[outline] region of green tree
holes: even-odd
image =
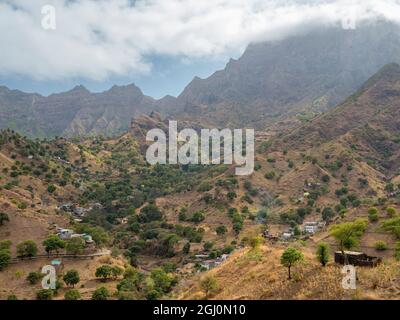
[[[288,278],[290,281],[291,277],[291,267],[295,265],[297,263],[303,260],[304,258],[303,254],[298,250],[294,248],[290,247],[283,252],[283,253],[281,257],[281,264],[286,267],[288,268]]]
[[[79,300],[81,299],[81,295],[79,291],[75,289],[73,289],[65,292],[64,297],[65,300]]]
[[[73,238],[69,240],[66,244],[66,252],[69,254],[75,255],[75,256],[83,253],[84,251],[85,246],[85,242],[82,238],[76,237],[78,238]]]
[[[316,253],[318,260],[321,264],[321,265],[325,267],[329,260],[329,245],[326,243],[322,242],[318,244]]]
[[[17,245],[17,256],[20,258],[28,258],[35,257],[37,254],[38,250],[37,246],[35,242],[31,240],[27,240],[22,242]]]
[[[227,230],[226,226],[222,225],[218,226],[216,229],[216,233],[219,235],[224,235],[227,231]]]
[[[345,254],[345,249],[349,250],[357,246],[359,242],[361,237],[364,233],[368,224],[368,222],[364,219],[358,219],[352,222],[347,222],[340,224],[332,226],[330,230],[330,235],[336,239],[338,246],[342,253],[344,257],[347,263],[347,258]]]
[[[92,300],[108,300],[110,296],[110,294],[107,288],[103,287],[100,287],[93,292],[92,296]]]
[[[332,219],[335,215],[335,214],[332,208],[331,207],[327,207],[326,209],[325,207],[322,213],[322,216],[323,220],[328,222],[332,220]]]
[[[196,212],[195,212],[191,218],[191,221],[195,223],[199,223],[203,221],[204,221],[205,218],[202,212],[198,211]]]
[[[140,272],[139,271],[138,269],[130,267],[129,266],[126,270],[125,268],[124,276],[124,280],[129,280],[131,285],[133,283],[137,291],[138,290],[141,288],[142,283],[144,279],[144,274]]]
[[[95,276],[98,278],[102,278],[103,283],[104,282],[111,278],[113,274],[113,269],[111,266],[107,265],[103,265],[99,267],[96,270]]]
[[[219,287],[217,279],[213,276],[209,275],[211,276],[206,276],[205,278],[201,280],[200,285],[201,288],[204,292],[207,300],[212,294],[218,293],[217,292],[219,289]]]
[[[5,222],[9,222],[9,218],[8,214],[4,213],[5,212],[0,212],[0,225],[1,227],[4,223]]]
[[[162,214],[158,207],[157,206],[153,204],[148,204],[150,205],[147,205],[140,210],[139,219],[141,222],[145,223],[162,220]]]
[[[121,267],[117,266],[113,266],[111,272],[113,278],[116,279],[124,273],[124,271]]]
[[[58,236],[54,235],[52,235],[42,242],[46,252],[50,255],[52,251],[56,251],[58,255],[58,252],[59,250],[65,248],[65,241],[61,240]]]
[[[77,270],[72,269],[72,270],[67,271],[63,278],[64,282],[69,286],[75,287],[74,286],[79,283],[80,279],[80,278],[79,274]]]
[[[154,282],[154,286],[156,290],[162,293],[167,293],[171,290],[173,285],[174,285],[174,278],[166,272],[161,268],[156,268],[151,271],[151,278]]]

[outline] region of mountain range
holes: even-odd
[[[101,93],[92,93],[82,86],[78,86],[70,91],[45,97],[38,94],[30,94],[0,86],[0,128],[12,128],[31,137],[40,137],[98,135],[110,136],[122,133],[130,127],[131,119],[143,113],[148,114],[152,111],[159,111],[163,116],[179,120],[196,121],[204,126],[231,127],[241,127],[245,126],[263,129],[268,126],[280,129],[297,125],[314,117],[339,103],[356,90],[370,77],[385,64],[400,61],[400,28],[396,25],[385,22],[372,22],[360,26],[355,30],[344,30],[338,27],[327,27],[309,32],[297,34],[280,41],[252,44],[246,50],[240,59],[230,61],[224,70],[217,71],[207,79],[194,78],[178,97],[167,96],[159,100],[144,95],[140,89],[133,84],[125,86],[115,86],[109,90]]]

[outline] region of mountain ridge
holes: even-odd
[[[393,62],[400,63],[400,26],[385,22],[373,22],[360,26],[355,30],[344,30],[338,27],[328,27],[274,42],[250,44],[240,59],[231,59],[223,70],[218,70],[206,79],[195,77],[176,98],[169,95],[157,100],[145,95],[136,85],[114,86],[105,91],[93,93],[82,86],[77,86],[69,91],[50,95],[46,97],[3,88],[0,92],[0,128],[11,128],[33,137],[51,137],[57,135],[62,135],[67,137],[99,134],[111,136],[119,134],[129,129],[131,119],[142,113],[148,114],[152,111],[160,112],[163,116],[182,121],[195,121],[203,127],[252,127],[259,130],[269,127],[278,132],[296,126],[318,115],[341,102],[358,89],[364,82],[385,64]]]

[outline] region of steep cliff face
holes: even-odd
[[[127,86],[115,86],[108,91],[97,94],[91,94],[76,114],[72,121],[68,125],[63,133],[68,136],[81,135],[111,135],[120,133],[128,129],[130,124],[131,119],[141,113],[147,113],[157,108],[154,104],[155,101],[151,98],[143,95],[140,89],[133,85]]]
[[[179,109],[175,116],[186,118],[197,118],[206,123],[228,126],[249,125],[261,128],[290,117],[313,116],[339,103],[358,88],[371,76],[385,64],[400,61],[400,40],[398,27],[387,23],[379,22],[362,26],[355,30],[344,30],[340,28],[327,28],[296,36],[277,42],[250,45],[239,60],[231,60],[224,69],[203,80],[195,77],[175,102]]]
[[[288,149],[305,150],[322,148],[326,145],[332,143],[339,143],[345,147],[353,158],[365,159],[377,169],[391,176],[397,174],[399,168],[400,150],[399,140],[400,134],[400,127],[398,121],[400,114],[400,66],[396,64],[390,64],[385,66],[365,83],[360,90],[348,98],[345,102],[313,120],[309,123],[296,129],[277,143],[276,147],[280,149],[284,146]]]

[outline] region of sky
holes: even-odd
[[[168,94],[177,96],[195,75],[204,78],[224,67],[230,58],[239,58],[251,42],[276,41],[301,31],[324,26],[339,25],[350,19],[356,23],[364,20],[383,17],[396,22],[400,22],[400,0],[394,0],[28,0],[0,0],[0,85],[29,92],[37,92],[45,95],[70,89],[79,84],[84,84],[90,91],[103,91],[115,84],[121,85],[135,83],[145,94],[158,98]]]

